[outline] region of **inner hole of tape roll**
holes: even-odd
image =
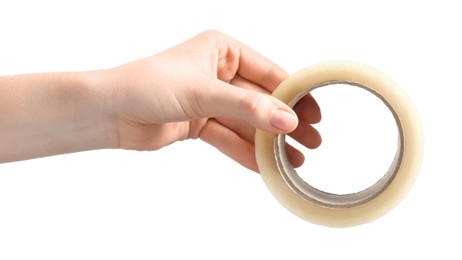
[[[362,204],[374,198],[384,190],[391,183],[400,164],[402,155],[402,139],[400,123],[393,109],[382,96],[366,86],[345,82],[335,82],[316,86],[312,94],[317,97],[316,92],[325,93],[326,104],[336,108],[323,110],[323,102],[319,103],[325,120],[338,121],[335,127],[328,123],[329,128],[318,127],[324,140],[320,148],[305,154],[306,159],[305,166],[300,169],[295,170],[288,160],[285,147],[286,141],[291,138],[284,135],[278,135],[275,142],[275,153],[278,167],[287,183],[302,196],[318,204],[330,207],[351,207]],[[297,95],[289,105],[294,107],[302,97],[309,93],[308,90]],[[301,144],[294,144],[294,140],[287,141],[300,150]],[[320,87],[330,86],[324,89]]]

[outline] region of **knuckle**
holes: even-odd
[[[202,38],[209,39],[216,39],[224,36],[223,35],[221,32],[211,29],[212,30],[207,30],[200,33],[198,36]]]
[[[250,92],[246,94],[242,100],[241,105],[241,112],[242,112],[253,117],[258,115],[263,111],[267,110],[268,108],[266,100],[263,94],[262,94]]]

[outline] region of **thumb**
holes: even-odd
[[[256,128],[273,133],[288,133],[293,131],[298,125],[298,118],[295,112],[285,104],[272,96],[262,93],[245,89],[217,80],[212,83],[211,87],[204,91],[198,101],[200,105],[200,113],[202,117],[230,117],[244,120]]]

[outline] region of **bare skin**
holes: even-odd
[[[245,45],[230,37],[215,31],[207,31],[179,45],[147,58],[131,62],[115,68],[95,71],[46,73],[0,77],[0,162],[9,162],[66,153],[98,149],[113,149],[156,150],[180,140],[200,138],[247,168],[258,172],[254,152],[254,137],[256,128],[273,133],[291,133],[294,138],[307,147],[315,148],[321,144],[321,135],[310,125],[319,122],[321,117],[319,107],[311,95],[306,96],[297,105],[294,110],[269,95],[288,76],[285,71]],[[291,162],[296,167],[303,163],[303,154],[289,146],[288,151]]]

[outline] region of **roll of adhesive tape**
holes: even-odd
[[[264,182],[278,201],[290,211],[301,218],[313,223],[333,227],[346,227],[358,225],[370,222],[384,215],[399,203],[409,191],[415,180],[421,163],[423,152],[423,138],[420,121],[413,105],[401,88],[390,78],[382,72],[368,66],[352,62],[342,61],[331,61],[307,67],[290,76],[280,84],[272,95],[292,107],[304,96],[312,90],[316,88],[332,84],[348,84],[363,88],[373,93],[385,103],[394,116],[399,133],[398,148],[394,159],[388,171],[378,182],[366,189],[353,194],[334,194],[319,190],[304,181],[297,173],[287,159],[285,148],[285,135],[277,134],[272,134],[258,130],[255,138],[257,163]]]

